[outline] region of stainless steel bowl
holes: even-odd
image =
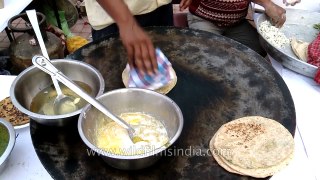
[[[35,66],[31,66],[19,74],[14,81],[11,86],[10,92],[10,96],[14,105],[22,112],[28,115],[34,120],[39,123],[47,125],[59,126],[63,126],[73,121],[77,121],[79,115],[82,109],[67,114],[59,115],[46,115],[35,113],[30,110],[30,106],[33,99],[39,92],[47,87],[53,83],[50,76],[36,67]],[[52,60],[52,63],[63,73],[68,77],[73,80],[83,82],[90,86],[92,90],[92,95],[95,97],[103,94],[105,83],[103,78],[101,74],[97,69],[86,63],[80,61],[63,59],[58,59],[56,60]]]
[[[317,30],[313,28],[313,25],[319,23],[320,13],[306,10],[292,9],[286,9],[286,21],[281,30],[288,38],[294,38],[307,42],[311,42],[315,39],[318,32]],[[275,47],[265,39],[259,29],[257,28],[259,35],[259,39],[260,43],[271,57],[280,62],[286,67],[296,72],[301,74],[312,78],[316,75],[317,67],[311,64],[299,60],[292,50],[290,43],[283,48],[277,48]],[[265,14],[260,14],[255,20],[256,27],[259,27],[261,23],[269,19]]]
[[[0,126],[4,126],[7,131],[8,131],[9,135],[9,140],[6,148],[3,154],[1,155],[0,160],[0,175],[4,168],[5,168],[8,161],[10,155],[14,147],[15,141],[16,140],[15,133],[13,126],[7,121],[4,119],[0,118]]]
[[[102,103],[112,112],[117,115],[127,112],[143,112],[151,115],[163,123],[168,133],[169,139],[169,145],[173,144],[177,140],[181,133],[183,126],[183,117],[180,109],[173,100],[164,95],[149,90],[134,88],[130,88],[126,89],[121,89],[110,91],[97,98]],[[170,146],[165,145],[146,154],[128,156],[122,155],[111,154],[98,148],[95,144],[96,135],[95,134],[97,125],[102,118],[97,118],[102,115],[98,110],[89,105],[87,105],[80,114],[78,124],[78,129],[80,136],[83,141],[89,148],[97,153],[104,159],[106,163],[115,168],[127,170],[133,170],[145,168],[153,164],[161,157],[159,154]]]

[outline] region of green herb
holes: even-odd
[[[9,133],[5,126],[4,127],[1,123],[0,126],[0,158],[4,152],[5,151],[9,141]]]
[[[320,31],[320,23],[316,24],[315,23],[313,27],[318,30]]]

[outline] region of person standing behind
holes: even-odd
[[[265,58],[266,53],[259,43],[259,36],[257,31],[246,19],[247,14],[250,3],[253,2],[258,4],[264,7],[266,13],[271,19],[275,26],[280,27],[283,25],[286,19],[286,11],[281,7],[277,5],[270,0],[233,0],[235,1],[227,0],[182,0],[180,3],[180,10],[183,10],[189,7],[189,12],[187,16],[188,21],[188,25],[190,28],[202,30],[225,36],[241,43],[247,46],[255,51]],[[294,1],[297,3],[297,0]]]
[[[296,9],[308,10],[311,11],[320,12],[320,0],[304,0],[300,2],[300,0],[296,0],[299,4],[294,5],[294,7],[291,7],[289,8]],[[285,7],[286,3],[283,3],[283,0],[274,0],[272,1],[282,7]]]
[[[119,32],[122,42],[127,52],[128,58],[128,62],[131,67],[137,68],[142,74],[147,73],[151,75],[157,71],[157,64],[154,46],[149,36],[141,27],[152,26],[173,26],[173,13],[171,0],[85,0],[85,6],[89,22],[93,28],[92,33],[93,42],[106,36],[106,35]]]

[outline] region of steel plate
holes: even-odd
[[[320,23],[320,13],[305,10],[291,9],[286,9],[286,22],[280,30],[285,34],[287,38],[291,38],[295,37],[297,39],[307,42],[312,42],[316,37],[319,31],[313,28],[313,25]],[[262,35],[258,27],[259,36],[260,43],[271,57],[280,62],[286,67],[291,70],[301,74],[312,78],[316,75],[317,67],[315,66],[299,60],[292,50],[290,44],[287,45],[283,48],[277,48],[271,45]],[[264,21],[268,19],[268,18],[265,14],[261,14],[255,19],[255,23],[257,27]]]
[[[170,147],[157,163],[146,169],[135,171],[125,171],[115,169],[109,166],[97,155],[88,154],[90,151],[80,139],[77,129],[76,124],[63,128],[50,127],[41,125],[31,120],[31,136],[35,150],[41,162],[53,178],[60,179],[253,179],[250,177],[242,176],[230,173],[218,165],[211,155],[209,149],[209,141],[221,125],[237,118],[252,115],[259,115],[274,119],[281,123],[294,135],[296,125],[296,119],[293,101],[288,88],[281,77],[266,60],[250,49],[234,41],[224,37],[201,31],[168,27],[147,28],[156,46],[160,48],[172,63],[178,78],[175,88],[167,95],[175,101],[181,109],[184,117],[184,127],[181,135],[175,144]],[[100,41],[88,44],[74,53],[69,58],[85,61],[98,69],[104,77],[106,85],[106,91],[124,87],[121,78],[121,74],[126,64],[126,53],[118,36],[114,35]]]

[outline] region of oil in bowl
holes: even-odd
[[[57,95],[56,91],[52,83],[52,85],[46,88],[41,91],[33,98],[30,106],[30,110],[33,112],[45,115],[58,115],[54,110],[54,101],[57,96]],[[71,103],[74,105],[64,104],[61,106],[65,109],[63,109],[59,114],[66,114],[75,111],[84,107],[87,103],[84,99],[80,98],[77,94],[64,85],[60,83],[60,87],[63,94],[70,97],[75,100]],[[87,94],[92,95],[92,90],[88,84],[78,81],[74,81],[77,85],[81,87],[82,91],[83,89]]]

